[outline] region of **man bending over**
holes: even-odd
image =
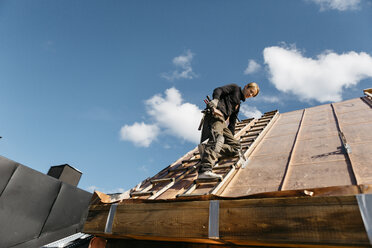
[[[200,144],[199,147],[201,158],[201,164],[198,177],[199,179],[212,178],[222,178],[222,176],[212,172],[212,169],[216,162],[221,157],[232,157],[238,155],[241,146],[239,141],[234,138],[236,120],[237,120],[240,107],[240,101],[244,102],[246,98],[255,97],[259,92],[259,88],[256,82],[251,82],[242,88],[235,84],[231,84],[216,88],[213,92],[213,100],[208,103],[207,106],[211,111],[206,114],[201,141],[202,142],[209,137],[208,144]]]

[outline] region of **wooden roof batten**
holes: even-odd
[[[372,89],[366,89],[364,97],[314,107],[281,114],[277,112],[264,114],[260,119],[244,120],[237,124],[237,137],[241,138],[247,163],[236,165],[237,157],[219,161],[214,171],[224,176],[222,182],[211,182],[199,184],[196,179],[200,157],[196,148],[151,178],[147,179],[125,194],[113,197],[97,192],[91,204],[84,231],[111,240],[118,240],[136,239],[221,245],[225,247],[232,245],[284,247],[370,247],[372,238],[372,222],[369,218],[372,214],[372,166],[368,154],[372,147]]]

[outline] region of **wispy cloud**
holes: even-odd
[[[149,168],[148,170],[147,166],[143,165],[139,167],[138,166],[138,170],[143,173],[146,174],[150,173],[149,172]]]
[[[159,127],[155,124],[145,124],[144,122],[138,123],[136,122],[132,125],[125,125],[121,128],[120,132],[120,136],[121,140],[125,140],[133,142],[136,146],[148,147],[151,143],[155,140],[159,133]]]
[[[198,143],[200,136],[200,132],[197,130],[199,122],[202,116],[201,111],[196,105],[183,101],[181,93],[176,88],[172,87],[165,91],[165,96],[158,94],[145,101],[147,113],[153,122],[153,124],[135,123],[132,125],[124,125],[120,131],[122,140],[128,140],[139,146],[147,147],[155,140],[158,135],[162,133],[174,136],[193,143]]]
[[[114,116],[109,110],[102,107],[94,107],[85,111],[81,116],[82,118],[95,121],[109,121],[114,119]]]
[[[257,119],[261,117],[262,116],[262,112],[257,109],[256,107],[247,105],[248,104],[242,104],[240,108],[240,112],[247,118],[255,118]]]
[[[86,190],[90,192],[98,191],[108,194],[120,193],[124,193],[125,191],[125,189],[121,188],[107,189],[100,187],[98,187],[93,185],[86,188]]]
[[[278,96],[274,96],[264,95],[260,93],[257,97],[252,98],[252,101],[259,102],[276,103],[281,103],[282,101]]]
[[[245,69],[244,74],[249,75],[247,74],[252,74],[258,71],[259,69],[260,71],[261,65],[256,62],[257,61],[250,59],[252,60],[249,60],[247,68]]]
[[[56,52],[55,46],[55,42],[50,40],[46,41],[42,44],[42,45],[45,50],[51,52]]]
[[[194,54],[189,50],[188,50],[183,54],[177,57],[173,58],[173,65],[175,66],[175,70],[171,72],[165,73],[162,74],[162,77],[170,81],[173,81],[177,79],[192,79],[198,76],[194,73],[191,64],[192,58],[193,60]]]
[[[314,99],[320,102],[335,101],[342,101],[342,89],[354,86],[360,81],[366,78],[372,77],[372,57],[368,54],[364,52],[359,53],[352,51],[343,54],[339,54],[329,51],[324,52],[320,54],[315,58],[310,58],[306,57],[294,47],[289,48],[275,46],[265,48],[263,52],[265,63],[267,64],[270,75],[270,80],[278,90],[283,92],[292,93],[297,96],[300,100],[305,101]]]
[[[330,9],[338,10],[340,11],[355,10],[360,8],[360,4],[361,0],[309,0],[312,2],[319,5],[320,6],[320,10],[323,11]]]

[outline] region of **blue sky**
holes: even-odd
[[[257,98],[247,100],[242,106],[240,119],[277,109],[282,113],[330,102],[360,97],[364,88],[372,87],[372,2],[368,0],[325,0],[177,1],[93,1],[9,0],[0,2],[0,137],[1,155],[46,173],[50,166],[67,163],[84,172],[79,187],[88,190],[96,189],[105,192],[117,192],[127,190],[165,167],[196,146],[199,136],[197,129],[204,97],[211,94],[215,87],[230,83],[244,84],[253,80],[259,83],[262,92]]]

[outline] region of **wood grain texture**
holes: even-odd
[[[307,163],[301,164],[291,165],[291,169],[288,174],[288,178],[285,189],[301,189],[321,187],[338,186],[352,185],[352,180],[348,171],[348,165],[345,160],[338,160],[340,161],[335,161],[312,163]]]
[[[91,205],[89,209],[88,215],[84,225],[83,232],[90,233],[104,233],[106,222],[110,208],[110,205]]]
[[[339,124],[346,138],[346,142],[350,145],[352,152],[348,154],[350,160],[352,165],[355,176],[357,180],[358,184],[370,184],[372,181],[372,175],[371,158],[370,154],[372,149],[372,110],[365,102],[358,98],[343,102],[333,104],[334,108],[339,120]]]
[[[277,191],[282,180],[285,169],[288,159],[288,157],[283,155],[279,155],[275,156],[255,156],[251,158],[248,164],[244,169],[240,169],[238,173],[225,190],[222,196],[231,196],[235,197],[263,192]]]
[[[106,248],[120,248],[124,247],[137,248],[148,248],[152,247],[161,248],[175,248],[173,247],[182,248],[229,248],[233,247],[240,248],[247,248],[270,247],[277,247],[310,248],[339,248],[340,246],[335,245],[313,244],[296,244],[274,243],[265,243],[257,241],[256,242],[238,241],[234,240],[230,241],[225,241],[219,245],[216,241],[209,240],[207,243],[205,240],[197,242],[195,241],[186,240],[183,242],[168,240],[164,240],[164,238],[160,238],[156,240],[144,240],[125,238],[112,238],[108,239]],[[346,246],[342,245],[341,247],[346,248],[365,247],[370,247],[363,245],[362,246],[356,245],[351,246],[351,245]]]
[[[99,231],[85,228],[85,232],[109,238],[127,238],[149,240],[180,241],[186,242],[220,244],[258,245],[278,247],[331,247],[339,245],[344,246],[368,246],[369,242],[359,210],[355,196],[329,196],[327,197],[299,197],[233,200],[220,200],[219,228],[220,240],[208,239],[208,223],[209,201],[191,201],[131,204],[119,204],[113,224],[112,234],[99,233]],[[91,210],[108,212],[108,208],[93,206]]]
[[[351,144],[352,149],[352,153],[350,154],[351,160],[352,158],[353,164],[354,172],[358,178],[358,182],[361,184],[372,184],[372,171],[371,160],[372,142],[367,142],[369,143],[357,143]]]
[[[352,112],[366,110],[371,109],[366,103],[359,98],[356,98],[352,99],[337,103],[335,103],[336,107],[336,111],[341,114],[344,113],[348,112]]]
[[[129,235],[156,236],[194,238],[204,238],[208,237],[208,227],[209,205],[209,201],[202,201],[200,202],[177,202],[171,203],[141,204],[122,204],[118,206],[114,221],[112,230],[113,234]]]
[[[303,243],[344,244],[367,245],[369,243],[359,211],[358,205],[354,196],[346,196],[342,197],[290,198],[284,199],[264,199],[258,200],[220,201],[220,238],[226,240],[253,240],[269,242]]]

